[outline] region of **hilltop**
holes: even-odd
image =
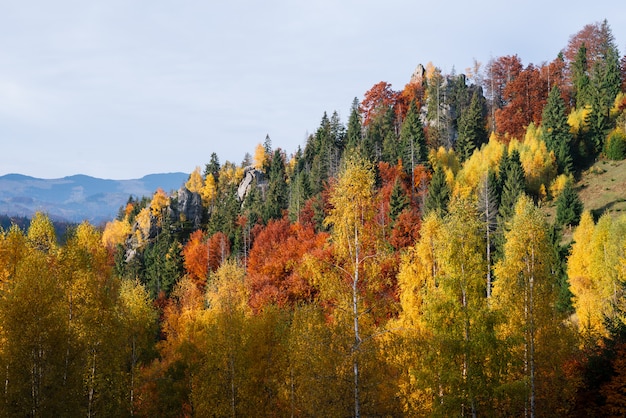
[[[181,188],[189,174],[177,172],[146,175],[140,179],[118,180],[101,179],[83,175],[77,175],[56,179],[43,179],[17,174],[8,174],[0,177],[0,214],[15,217],[31,217],[37,211],[46,212],[53,220],[73,223],[86,220],[96,225],[113,219],[121,206],[125,204],[130,196],[139,197],[150,196],[159,188],[169,191]]]

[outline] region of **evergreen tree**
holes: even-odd
[[[543,138],[546,144],[547,148],[555,153],[559,173],[570,174],[573,170],[572,143],[573,139],[567,119],[565,108],[565,104],[562,98],[558,86],[555,84],[550,93],[542,115]]]
[[[587,58],[587,51],[584,41],[579,48],[574,62],[572,64],[572,75],[574,87],[574,95],[576,107],[579,108],[585,106],[589,101],[589,86],[590,82],[589,78]]]
[[[268,188],[265,198],[264,213],[264,219],[265,223],[271,219],[277,219],[282,217],[282,211],[288,207],[288,190],[286,180],[285,164],[283,154],[279,148],[273,154],[270,164]]]
[[[409,198],[406,194],[399,180],[396,179],[390,196],[389,209],[389,215],[392,221],[396,221],[401,212],[409,206]]]
[[[501,197],[499,207],[499,212],[500,216],[503,220],[507,221],[511,218],[515,204],[520,196],[525,190],[525,180],[523,168],[520,161],[519,153],[515,150],[509,155],[507,160],[505,161],[504,174],[500,179],[501,185]]]
[[[425,164],[428,160],[428,152],[424,133],[424,129],[415,100],[412,100],[400,130],[400,137],[398,153],[403,162],[403,166],[412,173],[417,164]]]
[[[571,181],[568,181],[565,187],[556,200],[557,213],[556,214],[556,224],[560,226],[577,225],[583,210],[583,204],[578,195],[574,189]]]
[[[345,150],[353,150],[361,145],[362,137],[362,127],[361,118],[359,110],[359,102],[356,96],[353,100],[351,107],[346,134],[345,143]]]
[[[221,168],[217,154],[213,152],[210,157],[210,161],[205,167],[204,176],[206,179],[206,176],[210,174],[214,176],[214,180],[218,181],[218,174]]]
[[[604,139],[609,128],[610,114],[610,110],[614,103],[615,98],[621,89],[621,74],[619,58],[619,53],[610,29],[606,20],[602,23],[601,32],[603,36],[603,40],[600,51],[600,55],[593,65],[589,92],[592,111],[590,115],[590,128],[594,149],[596,154],[602,150]]]
[[[429,186],[425,202],[424,215],[434,212],[442,216],[447,213],[447,208],[450,198],[451,192],[446,180],[446,176],[444,171],[439,164],[437,165],[430,183]]]
[[[501,161],[499,182],[500,200],[498,207],[497,225],[494,240],[496,251],[496,259],[500,260],[503,255],[505,240],[505,235],[508,230],[508,223],[511,219],[513,215],[515,206],[520,196],[524,194],[525,190],[525,181],[523,169],[519,158],[519,154],[516,150]]]
[[[483,109],[483,104],[479,94],[476,90],[473,95],[469,106],[463,110],[458,122],[458,137],[456,145],[456,150],[461,161],[464,161],[471,156],[475,149],[479,148],[483,143],[487,142],[487,133],[485,127],[485,121]]]

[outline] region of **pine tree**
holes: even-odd
[[[439,164],[436,168],[429,186],[424,207],[424,215],[425,215],[431,212],[435,212],[441,216],[447,213],[447,208],[450,198],[451,192],[446,180],[446,176],[444,171]]]
[[[557,213],[556,214],[556,223],[560,226],[568,226],[577,225],[584,208],[583,209],[583,204],[578,195],[574,189],[571,181],[568,181],[565,187],[556,200]]]
[[[471,156],[475,149],[479,148],[483,143],[487,142],[487,133],[485,127],[485,122],[483,110],[483,104],[479,94],[476,90],[473,95],[469,106],[462,112],[458,122],[458,139],[455,147],[461,161],[464,161]]]
[[[555,154],[559,173],[570,174],[573,170],[573,166],[572,147],[573,137],[570,131],[570,127],[567,122],[567,116],[565,112],[565,104],[562,98],[558,86],[554,85],[550,92],[546,105],[543,110],[542,118],[543,138],[549,151],[553,151]]]

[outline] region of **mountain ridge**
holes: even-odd
[[[86,220],[94,224],[99,224],[114,218],[121,206],[125,204],[130,196],[139,197],[150,196],[159,188],[168,191],[176,190],[182,186],[188,177],[188,173],[178,172],[148,174],[140,178],[118,180],[104,179],[82,174],[77,174],[60,178],[44,179],[17,173],[11,173],[0,176],[0,215],[30,217],[37,211],[45,212],[53,219],[66,222],[80,222]]]

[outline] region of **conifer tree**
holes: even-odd
[[[362,124],[359,109],[360,104],[356,96],[353,100],[351,107],[346,134],[345,147],[346,150],[353,150],[361,145],[362,137]]]
[[[392,221],[396,221],[401,212],[409,206],[409,199],[402,187],[400,181],[396,179],[391,193],[389,205],[389,215]]]
[[[556,84],[550,91],[546,105],[543,110],[542,118],[543,138],[549,151],[553,151],[555,154],[559,173],[570,174],[573,170],[572,143],[573,137],[570,131],[570,127],[567,122],[567,116],[565,112],[565,104],[561,96],[561,92]]]
[[[444,171],[439,164],[437,165],[428,189],[424,207],[424,215],[425,215],[431,212],[435,212],[441,216],[447,213],[447,208],[450,198],[451,192],[446,180],[446,176]]]
[[[574,94],[576,106],[578,108],[585,106],[589,101],[589,86],[590,82],[589,78],[587,58],[587,51],[584,41],[579,48],[574,62],[572,64],[572,73],[574,88]]]
[[[264,221],[266,222],[271,219],[277,219],[282,217],[282,211],[288,207],[288,192],[286,180],[284,157],[280,149],[277,149],[274,153],[270,162],[269,181],[268,187],[265,199],[264,212]]]
[[[483,143],[487,142],[487,133],[485,127],[485,121],[483,111],[483,105],[479,94],[476,90],[473,95],[469,106],[462,112],[458,122],[458,139],[455,147],[461,161],[464,161],[470,157],[475,149],[479,148]]]
[[[403,162],[403,166],[412,172],[417,164],[423,164],[427,163],[427,157],[428,153],[423,126],[416,103],[413,99],[410,104],[405,118],[401,126],[399,148],[398,153]]]
[[[556,223],[560,226],[568,226],[577,225],[584,208],[583,209],[583,204],[578,195],[574,189],[571,181],[568,181],[565,187],[556,200],[557,213],[556,214]]]

